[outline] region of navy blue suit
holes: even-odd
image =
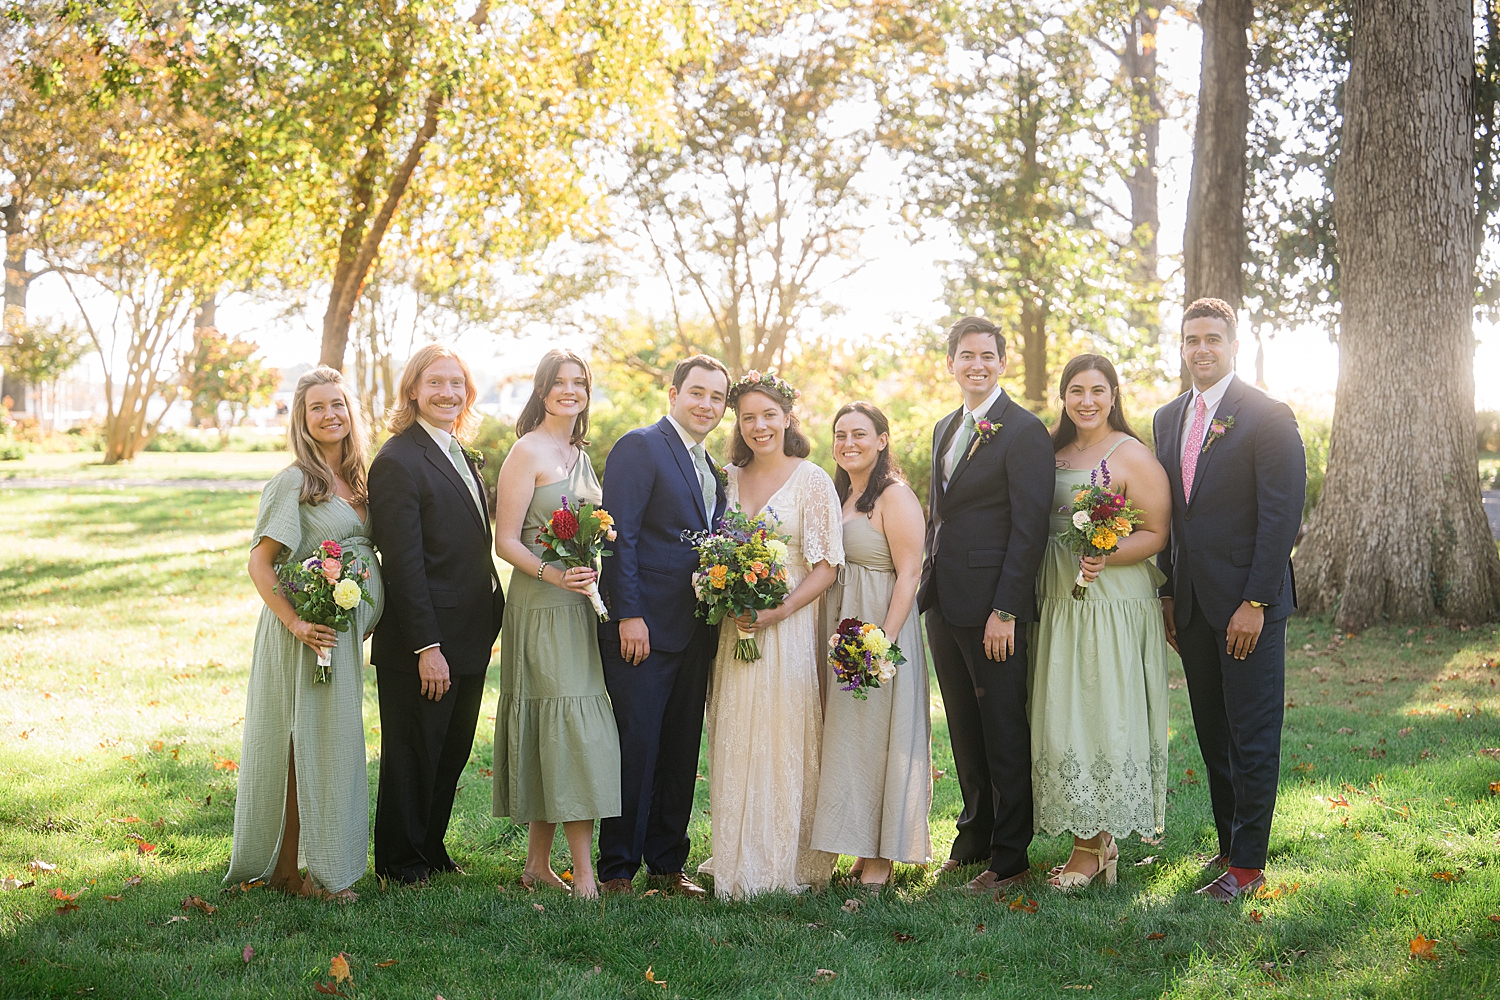
[[[1297,607],[1290,558],[1299,531],[1306,489],[1305,455],[1297,424],[1290,408],[1234,376],[1220,402],[1214,419],[1232,418],[1233,424],[1198,457],[1191,498],[1184,497],[1181,459],[1185,419],[1194,396],[1187,392],[1157,411],[1154,422],[1156,455],[1168,474],[1173,503],[1170,543],[1157,560],[1167,579],[1159,593],[1174,600],[1174,616],[1195,725],[1208,776],[1220,852],[1235,867],[1264,868],[1278,783],[1283,715],[1286,619]],[[1246,600],[1264,604],[1264,626],[1254,651],[1242,662],[1228,655],[1226,629],[1233,614]]]
[[[917,597],[918,611],[925,612],[929,644],[944,702],[963,804],[950,857],[962,861],[988,860],[990,869],[1005,878],[1028,870],[1028,846],[1034,833],[1027,692],[1028,657],[1026,623],[1035,620],[1035,583],[1047,542],[1056,460],[1043,422],[1002,392],[984,416],[996,426],[993,439],[972,445],[956,463],[945,490],[942,477],[943,459],[964,419],[962,408],[942,418],[934,429],[926,556]],[[983,644],[985,625],[995,609],[1016,616],[1015,650],[1004,662],[987,659]]]
[[[612,448],[604,469],[602,506],[614,516],[618,535],[602,565],[601,588],[612,619],[600,627],[601,656],[621,742],[621,816],[600,821],[598,878],[634,878],[643,860],[652,875],[682,872],[691,845],[687,833],[695,787],[708,681],[718,633],[695,615],[697,602],[690,579],[699,562],[691,542],[681,539],[684,531],[708,531],[722,516],[726,502],[721,479],[717,482],[714,509],[706,512],[695,466],[676,429],[665,417],[656,424],[628,432]],[[621,656],[619,621],[642,617],[649,629],[650,655],[636,666]]]

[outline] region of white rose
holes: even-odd
[[[350,610],[360,603],[361,597],[360,586],[352,579],[346,578],[341,580],[334,586],[333,599],[338,606],[345,610]]]
[[[1085,529],[1090,525],[1091,521],[1090,515],[1084,511],[1077,511],[1072,516],[1072,525],[1080,530]]]

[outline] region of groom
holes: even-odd
[[[1026,624],[1035,619],[1034,587],[1047,539],[1054,478],[1054,458],[1048,434],[1039,418],[1010,400],[998,383],[1006,367],[1006,341],[995,324],[980,317],[960,319],[948,333],[947,366],[962,392],[963,405],[939,421],[934,431],[926,557],[918,593],[918,609],[926,614],[929,643],[945,707],[963,805],[949,859],[940,867],[943,874],[980,861],[989,867],[967,885],[974,895],[1007,890],[1029,876],[1028,846],[1034,834],[1027,693]]]
[[[600,627],[601,656],[620,737],[622,815],[600,821],[598,875],[603,893],[629,893],[642,860],[658,889],[689,896],[706,895],[683,871],[691,845],[687,833],[694,794],[709,675],[718,632],[694,616],[697,600],[690,581],[699,559],[683,531],[709,531],[724,513],[725,497],[718,472],[702,443],[723,419],[730,379],[723,363],[697,354],[677,364],[668,394],[669,413],[654,425],[628,432],[611,449],[604,472],[602,506],[614,516],[617,536],[602,568],[602,588],[613,619]]]
[[[1218,877],[1198,891],[1224,903],[1261,888],[1277,791],[1283,714],[1286,618],[1296,609],[1290,557],[1300,526],[1307,480],[1303,446],[1292,410],[1234,376],[1237,324],[1235,310],[1220,299],[1204,298],[1191,303],[1184,312],[1182,354],[1195,388],[1158,410],[1153,424],[1156,455],[1169,476],[1173,499],[1171,539],[1157,560],[1167,579],[1160,592],[1167,637],[1182,658],[1197,736],[1206,767],[1219,849],[1206,868]]]

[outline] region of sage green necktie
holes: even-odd
[[[486,506],[481,500],[461,447],[456,438],[450,437],[448,449],[448,454],[456,470],[467,487],[478,509],[482,512],[486,510]]]
[[[966,414],[963,424],[956,438],[953,462],[953,468],[956,469],[957,465],[963,460],[976,429],[976,421],[972,411]]]
[[[708,459],[703,445],[699,443],[694,445],[691,451],[698,474],[706,518],[711,520],[716,506],[716,476]]]

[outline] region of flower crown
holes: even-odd
[[[745,393],[753,390],[766,391],[780,396],[789,405],[794,404],[801,393],[773,371],[761,372],[751,370],[731,385],[728,394],[728,401],[731,406]]]

